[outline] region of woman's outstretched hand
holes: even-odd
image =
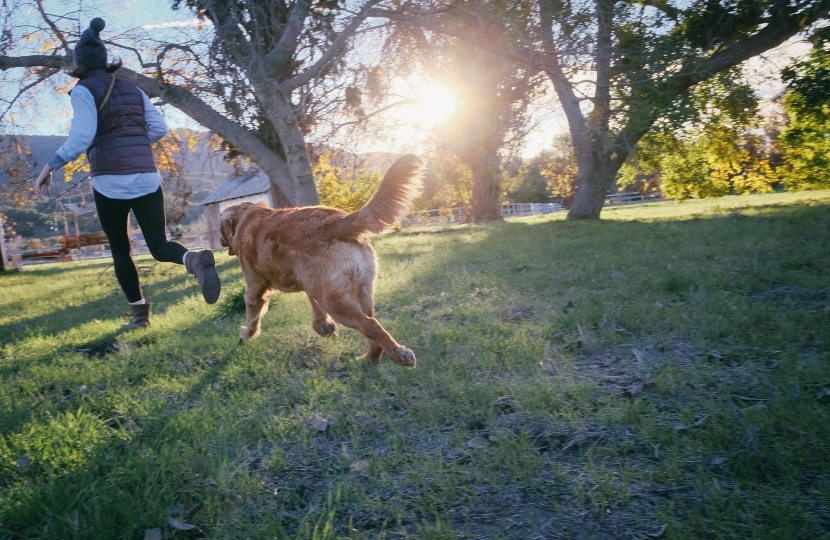
[[[53,170],[51,166],[47,164],[44,167],[37,179],[36,179],[34,187],[37,198],[41,201],[45,201],[45,197],[44,194],[48,196],[51,190],[52,170]]]

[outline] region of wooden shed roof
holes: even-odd
[[[255,174],[232,178],[207,196],[200,204],[203,205],[244,197],[269,191],[271,187],[269,177],[262,172]]]

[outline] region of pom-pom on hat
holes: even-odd
[[[97,17],[90,22],[90,27],[82,33],[81,37],[74,50],[73,54],[74,64],[87,70],[98,69],[106,69],[107,55],[106,49],[99,35],[99,34],[105,27],[105,21]]]

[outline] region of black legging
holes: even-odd
[[[167,240],[166,231],[166,223],[162,187],[153,193],[132,199],[111,199],[94,190],[94,197],[100,222],[109,240],[116,276],[129,302],[135,302],[143,299],[137,270],[130,256],[130,243],[127,232],[127,226],[130,209],[133,210],[151,254],[157,261],[183,264],[183,256],[188,250],[181,244]]]

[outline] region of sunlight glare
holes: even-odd
[[[455,97],[452,92],[445,87],[438,84],[428,84],[421,87],[417,93],[417,101],[408,113],[413,121],[423,128],[430,128],[438,125],[446,121],[455,108]]]

